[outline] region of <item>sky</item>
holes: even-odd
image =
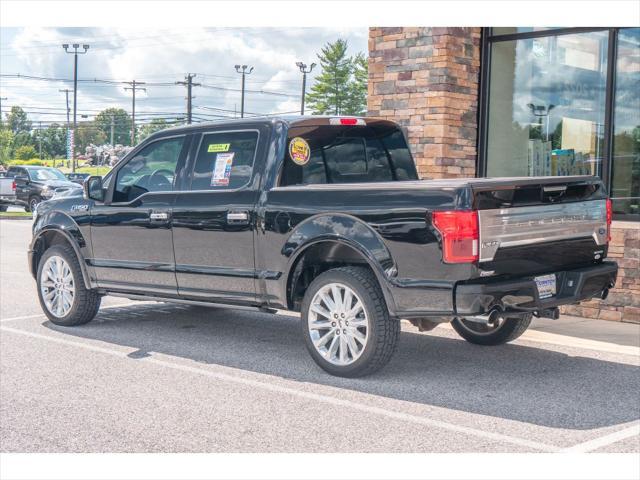
[[[123,90],[126,85],[98,82],[94,80],[147,82],[146,91],[138,91],[136,95],[136,118],[141,124],[156,118],[174,119],[186,116],[186,87],[174,84],[183,80],[187,73],[195,73],[194,83],[203,84],[193,88],[194,120],[213,120],[239,112],[241,76],[235,72],[234,64],[254,66],[252,74],[246,77],[245,113],[266,114],[299,111],[302,75],[294,63],[301,61],[307,64],[318,63],[316,55],[324,44],[342,38],[348,41],[350,54],[367,51],[368,28],[312,28],[290,27],[264,28],[213,27],[140,29],[98,28],[0,28],[0,93],[3,115],[14,105],[22,106],[34,123],[66,122],[65,94],[59,90],[73,88],[73,55],[65,54],[61,44],[90,44],[89,53],[79,56],[78,78],[82,80],[78,85],[78,122],[90,119],[103,109],[110,107],[121,107],[131,113],[131,92]],[[16,74],[59,79],[50,81],[11,77]],[[317,66],[307,81],[307,92],[319,70]]]

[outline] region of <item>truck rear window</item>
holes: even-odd
[[[280,181],[281,186],[339,183],[352,183],[414,180],[418,178],[414,163],[402,132],[396,126],[350,126],[323,125],[317,126],[292,127],[289,131],[285,159]]]

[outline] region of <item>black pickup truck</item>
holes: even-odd
[[[43,310],[53,323],[68,326],[86,324],[96,315],[103,294],[129,298],[206,305],[214,303],[257,307],[269,311],[283,309],[300,312],[302,335],[313,359],[330,374],[352,377],[368,374],[388,363],[399,339],[400,319],[409,319],[423,331],[448,321],[464,339],[478,344],[497,345],[518,338],[530,324],[532,315],[557,318],[558,306],[605,295],[616,281],[617,265],[606,259],[612,210],[601,180],[594,177],[482,178],[419,180],[405,137],[397,124],[378,118],[304,117],[257,118],[179,127],[156,133],[139,145],[105,177],[91,177],[84,183],[84,197],[65,197],[41,203],[34,221],[29,260]]]

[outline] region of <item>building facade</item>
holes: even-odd
[[[607,299],[564,308],[564,313],[608,320],[640,322],[640,28],[523,28],[373,27],[369,33],[369,78],[368,115],[392,119],[404,126],[420,177],[425,178],[491,176],[521,176],[590,174],[601,177],[609,189],[615,210],[610,255],[620,266],[619,280]]]

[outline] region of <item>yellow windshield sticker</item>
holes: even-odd
[[[304,166],[308,163],[310,156],[310,148],[307,142],[303,138],[299,137],[295,137],[290,141],[289,148],[289,153],[292,161],[298,165]]]
[[[210,144],[208,147],[208,153],[224,152],[228,151],[230,147],[230,143],[226,143],[222,144]]]

